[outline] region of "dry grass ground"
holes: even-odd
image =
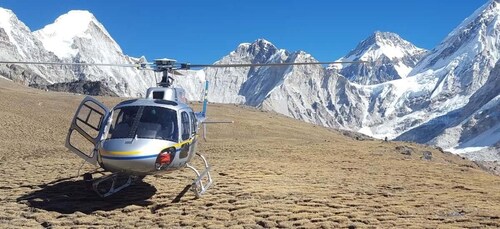
[[[473,162],[424,146],[400,142],[358,141],[328,129],[301,122],[275,114],[233,105],[209,105],[209,116],[218,120],[235,120],[234,124],[209,125],[209,141],[200,143],[199,148],[207,157],[213,168],[212,172],[215,182],[206,195],[197,200],[189,191],[179,203],[170,203],[193,177],[192,171],[186,170],[161,176],[151,176],[108,199],[101,199],[92,192],[86,191],[80,177],[75,177],[82,162],[78,157],[68,152],[64,146],[65,135],[74,111],[83,96],[29,89],[0,79],[0,223],[4,228],[25,227],[117,227],[122,228],[165,227],[249,228],[272,227],[305,228],[316,227],[386,227],[405,228],[465,227],[469,228],[500,227],[500,178],[481,170]],[[97,98],[112,107],[120,98]],[[426,160],[423,155],[426,150],[432,153],[432,160]],[[92,166],[84,165],[81,172],[92,170]],[[409,151],[411,155],[402,154]]]

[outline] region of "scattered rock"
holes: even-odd
[[[466,212],[463,210],[457,210],[459,211],[454,211],[447,214],[447,216],[454,217],[464,216]]]
[[[396,149],[398,151],[402,154],[404,155],[408,155],[408,156],[415,152],[413,148],[406,146],[397,146]]]
[[[423,157],[422,155],[421,159],[426,160],[432,160],[432,152],[428,151],[424,151],[423,153]]]
[[[264,220],[260,220],[256,222],[256,224],[264,228],[272,228],[277,226],[276,223],[275,223],[271,221]]]
[[[155,214],[157,209],[159,208],[158,204],[153,204],[150,208],[151,214]]]
[[[52,224],[49,222],[45,221],[41,223],[41,226],[45,228],[52,228]]]
[[[209,207],[211,207],[215,204],[213,203],[208,203],[204,206]]]

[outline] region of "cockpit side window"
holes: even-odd
[[[191,131],[190,120],[189,116],[187,112],[183,111],[181,114],[182,130],[182,140],[186,140],[189,139],[190,135],[191,135]]]
[[[158,133],[157,138],[158,138],[171,141],[178,142],[178,131],[177,112],[174,110],[168,109],[164,109],[162,114],[161,114],[159,118],[159,122],[161,126],[160,132]]]
[[[190,112],[191,126],[191,132],[192,134],[196,134],[197,128],[197,122],[195,114],[192,112]]]

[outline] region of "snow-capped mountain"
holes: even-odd
[[[431,51],[419,62],[414,58],[412,64],[416,67],[405,77],[379,84],[365,86],[349,82],[332,66],[326,70],[317,66],[302,66],[288,67],[285,71],[270,73],[261,70],[255,79],[270,79],[269,84],[275,87],[271,90],[253,90],[262,100],[254,100],[258,103],[252,103],[246,98],[232,101],[258,106],[310,122],[332,127],[350,129],[380,138],[395,138],[433,144],[447,148],[476,146],[472,142],[479,142],[495,144],[500,140],[499,130],[494,118],[482,119],[481,116],[496,115],[498,91],[489,89],[478,90],[484,86],[487,79],[492,83],[497,81],[497,73],[491,72],[498,60],[499,29],[497,19],[499,14],[497,1],[491,1],[478,10],[458,27],[437,47]],[[235,87],[228,94],[243,96],[240,85],[244,85],[251,78],[246,70],[217,69],[224,76],[231,76],[226,79],[216,78],[218,84],[211,88],[219,93],[228,91],[224,89],[230,85]],[[298,52],[295,58],[290,59],[290,54],[284,56],[281,60],[292,61],[315,61],[310,55]],[[360,59],[363,53],[368,53],[373,57],[387,57],[379,47],[378,52],[358,52]],[[422,55],[425,51],[408,44],[413,57]],[[456,122],[451,122],[458,113],[462,114],[461,126],[456,129]],[[372,37],[393,37],[385,40],[396,40],[392,34],[377,33]],[[476,138],[486,133],[490,134],[489,141],[480,141]],[[225,56],[224,63],[239,63],[239,59],[233,62]],[[348,56],[354,57],[358,53],[352,52]],[[213,79],[212,74],[206,74],[208,79]],[[486,99],[481,103],[477,102],[479,98]],[[221,94],[217,97],[229,98],[225,95]],[[423,131],[417,131],[426,127],[430,127]],[[231,54],[238,53],[239,48]],[[470,102],[472,95],[475,100]],[[357,60],[353,58],[343,60]],[[251,87],[257,89],[261,87]]]
[[[210,80],[211,88],[218,88],[208,92],[209,96],[214,102],[233,103],[242,103],[253,106],[258,106],[270,91],[280,84],[288,67],[253,67],[251,68],[209,68],[205,70],[205,74]],[[253,43],[244,43],[238,46],[236,50],[215,63],[216,64],[245,63],[280,63],[289,62],[290,55],[286,50],[278,49],[271,43],[263,39],[259,39]]]
[[[56,62],[61,61],[53,54],[44,49],[40,41],[34,37],[29,28],[17,18],[15,14],[11,10],[0,8],[0,55],[3,60],[18,61],[51,62]],[[58,67],[39,65],[34,65],[10,64],[8,65],[0,65],[0,73],[5,77],[27,85],[36,83],[41,84],[48,84],[67,81],[74,77],[69,68],[64,66]]]
[[[422,57],[426,54],[427,50],[419,48],[407,41],[403,39],[398,35],[390,32],[381,32],[377,31],[366,39],[359,43],[355,49],[349,52],[346,56],[339,59],[338,61],[368,61],[368,64],[335,64],[330,66],[329,69],[336,70],[351,81],[360,84],[368,85],[381,83],[397,79],[405,78]]]
[[[427,118],[413,126],[422,126],[418,129],[409,130],[398,138],[404,140],[413,139],[419,142],[437,144],[445,148],[456,147],[460,148],[471,147],[481,147],[497,144],[500,140],[500,130],[498,124],[499,95],[498,84],[500,72],[498,68],[500,56],[500,1],[494,0],[483,6],[447,36],[444,41],[416,66],[410,75],[414,78],[429,82],[429,86],[421,91],[421,98],[425,98],[428,105],[424,108],[417,111],[412,115],[425,114]],[[478,139],[480,135],[483,140]],[[429,125],[434,127],[429,129]]]
[[[48,25],[41,29],[33,33],[42,43],[44,48],[52,52],[65,62],[96,63],[117,63],[132,64],[146,60],[141,60],[124,55],[120,47],[114,40],[101,23],[88,11],[73,10],[57,18],[53,24]],[[155,80],[151,72],[142,71],[134,68],[85,66],[74,66],[73,70],[78,80],[101,81],[105,82],[112,91],[121,96],[139,96],[144,95],[146,88],[155,85]]]

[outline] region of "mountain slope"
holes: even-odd
[[[498,1],[491,1],[479,9],[448,36],[443,42],[418,64],[410,75],[418,80],[432,82],[422,93],[421,97],[425,97],[429,105],[413,114],[425,112],[431,114],[421,123],[430,122],[427,126],[439,123],[447,130],[435,129],[435,131],[409,131],[397,139],[405,140],[416,139],[420,142],[440,145],[446,148],[458,146],[460,148],[473,145],[467,143],[472,136],[462,129],[475,129],[475,137],[488,130],[480,124],[483,120],[476,120],[478,114],[483,113],[486,105],[498,111],[498,100],[499,90],[492,86],[499,84],[498,62],[500,58],[500,23],[499,19],[500,11],[500,5]],[[492,138],[493,144],[500,139],[499,131],[500,127],[490,120],[490,127],[494,128]],[[460,122],[467,122],[461,124],[457,127]],[[492,114],[498,114],[494,110]]]
[[[485,84],[471,96],[468,103],[463,107],[433,119],[399,136],[397,139],[406,140],[437,145],[447,148],[456,147],[458,152],[469,152],[470,157],[479,160],[495,160],[500,158],[500,60],[494,68]],[[471,154],[470,152],[479,150],[484,151],[484,153],[478,154]],[[463,148],[472,148],[468,149],[463,150]],[[425,135],[420,133],[426,133]],[[490,147],[490,149],[484,149]]]

